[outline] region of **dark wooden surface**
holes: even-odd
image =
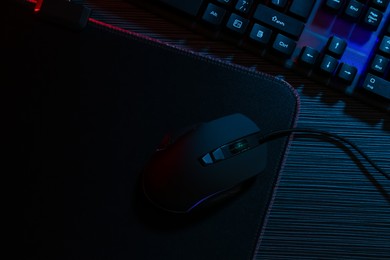
[[[290,147],[269,214],[267,222],[260,238],[254,259],[390,259],[390,182],[377,172],[357,155],[353,155],[335,144],[316,139],[296,137]],[[185,28],[164,19],[148,11],[122,1],[112,1],[94,0],[87,3],[93,10],[93,17],[135,32],[141,33],[165,42],[235,63],[243,65],[274,75],[283,75],[290,84],[295,87],[300,95],[301,106],[298,127],[307,127],[329,131],[345,137],[354,142],[385,170],[390,172],[390,119],[389,115],[332,89],[322,86],[247,53],[234,46],[193,34]]]

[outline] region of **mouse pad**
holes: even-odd
[[[7,52],[4,59],[7,64],[5,79],[10,90],[9,103],[13,105],[18,125],[19,142],[15,145],[20,148],[18,170],[22,171],[20,190],[23,195],[25,252],[40,259],[248,259],[253,257],[272,199],[288,145],[287,137],[269,142],[269,155],[266,170],[240,194],[206,211],[187,216],[164,213],[150,205],[139,192],[139,174],[165,134],[171,131],[239,112],[251,118],[264,133],[294,126],[298,110],[297,95],[287,83],[268,75],[169,46],[133,33],[104,28],[92,23],[80,33],[36,20],[26,12],[17,12],[6,12],[6,19],[13,20],[4,29]]]

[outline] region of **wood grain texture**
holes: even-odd
[[[259,259],[390,259],[390,182],[378,173],[357,154],[349,152],[333,142],[296,135],[290,147],[269,214],[267,222],[263,229],[254,258]],[[290,84],[295,87],[300,95],[301,107],[298,126],[329,131],[347,138],[354,142],[385,170],[390,173],[390,116],[359,101],[351,98],[335,90],[319,85],[296,74],[269,63],[234,46],[193,34],[188,29],[173,23],[145,10],[123,1],[89,0],[87,4],[92,8],[94,18],[155,38],[162,41],[230,62],[246,66],[274,75],[283,75]]]

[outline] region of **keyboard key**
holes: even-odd
[[[359,17],[362,12],[364,5],[361,3],[355,0],[350,0],[345,10],[345,14],[349,17],[355,19]]]
[[[224,15],[225,17],[226,11],[226,10],[213,4],[208,4],[208,5],[203,15],[202,19],[207,22],[213,25],[220,25],[222,22]]]
[[[380,11],[374,8],[370,7],[367,11],[367,12],[364,19],[364,23],[369,26],[372,30],[376,30],[378,27],[382,19],[383,15],[384,14]]]
[[[272,34],[272,30],[261,25],[255,23],[253,27],[249,36],[250,38],[251,39],[257,42],[263,44],[268,44]]]
[[[357,73],[357,71],[356,67],[349,65],[345,63],[342,63],[338,72],[337,76],[345,82],[347,83],[351,83],[354,79]]]
[[[326,73],[327,74],[333,74],[336,69],[338,65],[338,60],[335,58],[329,55],[324,55],[323,59],[320,65],[320,69],[321,71]]]
[[[384,98],[390,100],[390,82],[385,80],[385,79],[379,77],[368,73],[363,84],[363,88],[368,91]]]
[[[372,63],[371,64],[370,68],[371,70],[376,72],[380,74],[383,74],[385,71],[389,63],[389,59],[386,58],[382,56],[377,54],[374,59]]]
[[[315,64],[317,59],[319,55],[319,51],[316,50],[310,47],[306,46],[302,49],[300,57],[300,61],[304,63],[309,65],[313,65]]]
[[[249,22],[248,20],[238,15],[233,13],[229,18],[229,19],[226,26],[231,30],[240,34],[242,34],[245,32]]]
[[[306,21],[310,14],[312,9],[315,2],[315,0],[294,0],[291,5],[289,11],[289,12]]]
[[[299,37],[304,29],[304,23],[294,18],[288,16],[275,10],[264,5],[260,4],[257,8],[253,16],[257,20],[285,33],[294,37]]]
[[[250,10],[251,6],[252,8],[253,0],[238,0],[236,5],[235,8],[237,11],[247,14]]]
[[[233,2],[233,0],[217,0],[217,2],[228,5],[229,4]]]
[[[279,52],[288,56],[291,56],[296,46],[296,42],[289,38],[281,34],[277,34],[276,38],[272,47],[273,47],[273,49]]]
[[[344,0],[327,0],[325,4],[327,8],[328,8],[334,11],[338,11],[342,6],[344,2]]]
[[[203,2],[203,0],[185,0],[187,1],[179,0],[159,0],[162,2],[188,14],[192,16],[196,16]]]
[[[389,0],[371,0],[373,6],[379,9],[380,10],[384,11],[387,7],[389,3]]]
[[[286,5],[288,1],[289,0],[272,0],[271,3],[273,5],[276,7],[280,8],[284,8]]]
[[[338,37],[334,36],[332,36],[328,41],[327,47],[327,51],[337,57],[341,57],[345,50],[347,45],[346,41]]]
[[[384,53],[388,55],[390,54],[390,37],[388,36],[384,36],[379,47],[379,50]]]

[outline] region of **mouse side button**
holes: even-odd
[[[200,160],[203,166],[207,166],[213,164],[214,162],[210,154],[208,153],[202,157],[201,160]]]
[[[220,161],[226,159],[224,153],[221,148],[218,148],[212,152],[212,156],[215,162]]]

